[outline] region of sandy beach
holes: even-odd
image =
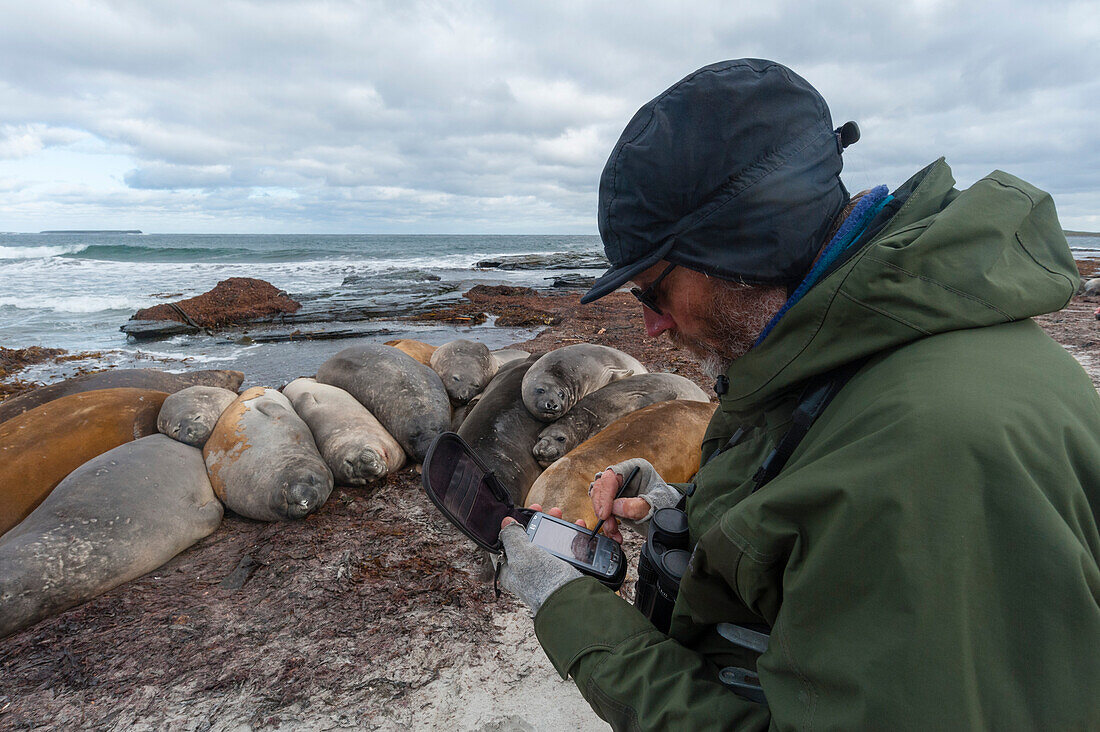
[[[227,513],[221,528],[156,571],[0,642],[0,729],[64,728],[210,730],[277,729],[456,729],[501,730],[605,729],[572,685],[557,676],[535,641],[525,607],[509,597],[495,598],[491,587],[477,580],[482,561],[474,546],[442,519],[422,494],[418,469],[410,466],[367,489],[337,488],[321,511],[300,522],[265,524]],[[646,339],[635,300],[621,292],[581,308],[578,291],[505,294],[487,289],[439,317],[538,312],[552,323],[530,340],[513,344],[537,354],[579,341],[611,345],[635,356],[651,370],[680,373],[710,392],[711,385],[688,355],[659,340]],[[1078,296],[1062,311],[1037,321],[1080,362],[1100,387],[1100,323],[1093,316],[1100,298]],[[248,581],[235,590],[222,582],[235,570]],[[634,563],[637,541],[624,547]],[[633,596],[629,578],[623,594]]]

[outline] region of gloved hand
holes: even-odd
[[[504,545],[503,557],[493,561],[505,563],[499,570],[498,581],[501,586],[516,595],[530,607],[532,614],[536,614],[543,603],[553,592],[568,582],[582,576],[578,570],[530,542],[527,537],[526,530],[519,524],[513,521],[501,529],[500,538]]]
[[[621,543],[622,536],[618,529],[618,519],[644,536],[648,533],[648,522],[657,509],[677,506],[681,498],[680,492],[666,483],[649,462],[641,458],[634,458],[610,466],[596,476],[589,489],[595,517],[606,519],[602,531],[609,537]],[[636,466],[640,470],[623,492],[622,497],[614,498],[623,482]]]

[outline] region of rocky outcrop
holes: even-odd
[[[231,278],[221,281],[211,290],[201,295],[176,302],[159,304],[136,312],[121,330],[134,338],[163,338],[171,335],[196,333],[201,330],[241,324],[297,312],[302,306],[282,291],[265,281],[252,278]]]
[[[220,282],[211,290],[201,295],[173,303],[166,303],[140,310],[132,316],[131,321],[176,321],[200,328],[211,328],[244,323],[286,313],[294,313],[302,306],[285,293],[269,283],[260,279],[235,277]]]

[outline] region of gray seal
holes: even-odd
[[[430,357],[431,368],[438,374],[453,405],[458,406],[466,404],[475,396],[484,390],[498,370],[498,363],[494,358],[488,347],[481,343],[469,340],[459,339],[444,344],[436,349]]]
[[[551,422],[566,414],[580,399],[612,382],[628,376],[647,373],[646,368],[638,361],[624,352],[607,346],[581,343],[554,350],[540,357],[528,371],[523,381],[523,401],[532,415],[545,422]]]
[[[224,388],[209,386],[191,386],[169,395],[162,406],[157,419],[157,427],[160,432],[185,444],[200,448],[205,444],[224,409],[237,398],[237,393]]]
[[[512,498],[515,505],[520,506],[530,487],[542,471],[531,451],[544,424],[534,418],[522,403],[521,386],[525,375],[532,366],[533,360],[514,364],[505,368],[491,382],[459,428],[458,433],[497,476]]]
[[[85,374],[39,388],[3,401],[0,405],[0,423],[45,403],[67,395],[102,389],[117,388],[130,388],[149,389],[170,393],[195,385],[219,386],[236,392],[244,378],[242,371],[206,370],[174,374],[154,369],[114,369],[105,371]]]
[[[654,403],[678,399],[709,403],[709,398],[699,386],[682,376],[666,373],[648,373],[631,376],[611,383],[585,396],[566,414],[542,430],[533,449],[533,455],[544,467],[556,461],[582,442],[603,429],[620,417]]]
[[[216,495],[233,511],[245,517],[263,521],[274,521],[300,519],[320,508],[328,498],[333,487],[333,476],[320,455],[307,425],[294,411],[288,399],[276,390],[254,387],[245,391],[224,410],[203,450],[210,481]]]
[[[282,392],[290,401],[295,411],[308,425],[323,458],[333,473],[336,483],[340,485],[363,486],[401,468],[405,462],[405,453],[398,443],[372,414],[349,393],[337,387],[319,383],[313,378],[298,378],[283,388]]]
[[[212,491],[200,451],[158,433],[121,445],[85,463],[67,476],[24,521],[0,538],[0,638],[88,600],[159,567],[180,552],[214,531],[220,523],[224,510]]]
[[[517,349],[500,349],[502,350],[492,351],[491,354],[496,364],[498,371],[505,366],[517,362],[525,361],[530,356],[529,352]]]
[[[375,416],[404,449],[407,455],[417,462],[422,462],[429,446],[437,435],[450,429],[451,409],[448,395],[437,373],[396,348],[384,345],[368,344],[345,349],[319,366],[315,379],[319,382],[342,388],[353,396]]]

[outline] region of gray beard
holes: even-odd
[[[715,378],[726,373],[735,360],[741,357],[751,349],[759,335],[786,301],[786,293],[783,287],[756,287],[717,280],[705,318],[707,327],[699,339],[686,339],[678,333],[671,338],[674,344],[689,351],[695,357],[706,377]]]

